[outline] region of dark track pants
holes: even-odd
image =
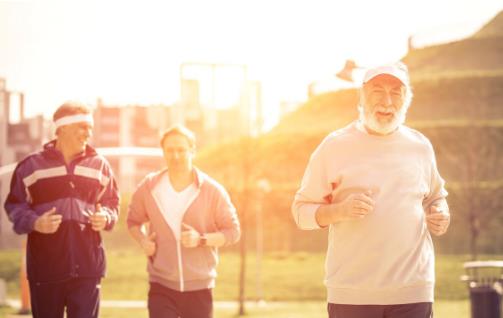
[[[151,282],[148,297],[148,302],[149,318],[213,318],[213,308],[212,289],[207,289],[193,291],[181,292],[173,290],[156,283]]]
[[[66,306],[67,318],[97,318],[99,313],[100,284],[101,278],[74,278],[62,282],[52,283],[34,283],[30,282],[30,294],[33,318],[63,318]]]
[[[329,318],[433,318],[432,303],[428,302],[423,303],[416,303],[392,305],[349,305],[329,303],[327,307]]]

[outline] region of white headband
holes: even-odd
[[[56,127],[57,128],[58,128],[62,126],[71,124],[75,123],[84,122],[93,125],[93,118],[91,114],[77,114],[75,115],[65,116],[59,119],[54,122]]]

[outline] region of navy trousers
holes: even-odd
[[[148,297],[148,302],[149,318],[213,318],[213,306],[212,289],[207,289],[192,291],[181,292],[170,289],[162,285],[151,282]]]
[[[30,282],[30,295],[33,318],[63,318],[66,307],[67,318],[97,318],[99,313],[100,285],[101,278],[73,278],[62,282],[40,283],[34,283]]]
[[[327,307],[329,318],[433,318],[432,303],[428,302],[424,302],[422,303],[399,304],[395,305],[350,305],[329,303]]]

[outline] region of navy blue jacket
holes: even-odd
[[[84,152],[67,165],[64,160],[62,153],[55,148],[55,140],[45,144],[42,151],[28,156],[17,165],[11,181],[10,192],[5,203],[5,209],[13,225],[14,231],[19,234],[28,234],[27,251],[27,271],[29,280],[38,283],[62,281],[74,277],[103,277],[105,273],[105,256],[101,233],[92,230],[88,214],[95,211],[98,202],[106,212],[108,220],[105,230],[111,230],[117,221],[118,217],[119,196],[117,186],[108,162],[91,147],[87,146]],[[45,234],[34,231],[34,222],[40,215],[54,207],[57,214],[62,214],[62,223],[54,234]]]

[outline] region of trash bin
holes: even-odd
[[[462,280],[467,282],[469,290],[471,309],[471,318],[502,318],[502,308],[503,280],[503,261],[473,261],[464,263],[466,274],[462,276]]]

